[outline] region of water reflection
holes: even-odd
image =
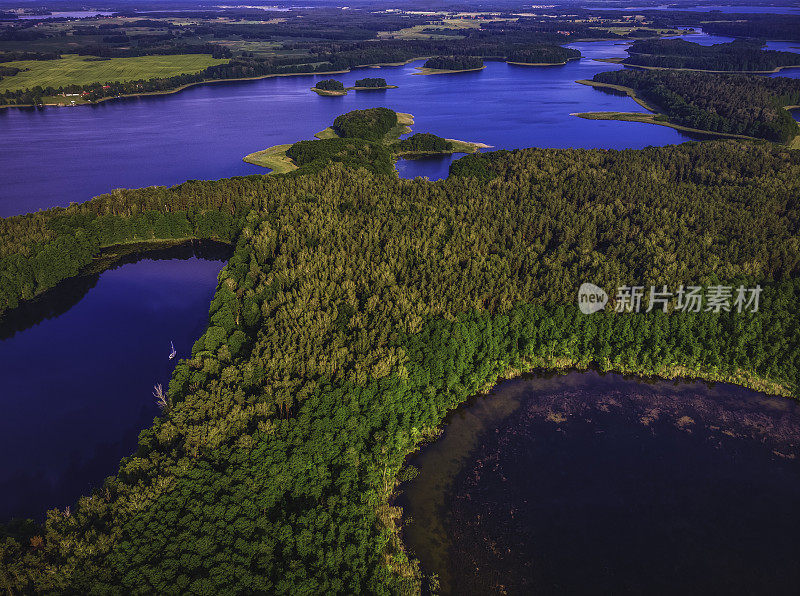
[[[437,572],[445,593],[469,594],[504,593],[793,593],[800,576],[794,546],[800,520],[795,504],[800,496],[800,409],[795,401],[773,398],[725,384],[650,382],[588,372],[548,378],[533,377],[501,383],[488,398],[477,398],[450,418],[442,438],[411,460],[421,475],[404,488],[399,502],[413,521],[405,528],[405,540],[428,573]]]
[[[128,252],[105,255],[106,264],[114,267],[102,273],[89,271],[87,275],[64,283],[33,303],[3,319],[0,346],[0,377],[2,381],[0,429],[0,519],[16,516],[40,517],[48,507],[66,506],[116,471],[119,460],[133,451],[139,431],[150,425],[158,411],[151,390],[155,383],[167,384],[176,360],[168,360],[170,341],[174,341],[179,358],[188,356],[193,343],[205,328],[210,299],[214,291],[218,273],[229,253],[222,245],[198,243],[135,255]]]

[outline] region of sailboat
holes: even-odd
[[[174,347],[172,340],[170,343],[171,347],[171,351],[169,355],[169,359],[172,360],[176,355],[176,351]]]

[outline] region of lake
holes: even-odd
[[[585,57],[560,67],[524,67],[492,62],[481,72],[431,76],[415,76],[421,61],[398,67],[359,70],[336,76],[348,85],[365,76],[380,75],[399,89],[351,93],[344,97],[322,97],[308,90],[320,76],[285,77],[197,86],[172,95],[128,99],[72,108],[0,109],[0,130],[4,140],[0,153],[4,182],[0,187],[0,217],[81,201],[116,187],[134,187],[266,172],[240,160],[245,154],[273,145],[310,137],[346,111],[384,105],[416,116],[415,131],[486,143],[498,148],[541,147],[634,148],[683,142],[691,138],[670,128],[636,123],[580,120],[569,113],[584,111],[643,111],[634,101],[574,83],[618,66],[592,60],[625,55],[625,41],[572,43]],[[0,326],[0,373],[3,377],[0,459],[0,518],[16,515],[41,515],[48,506],[65,506],[116,471],[118,460],[135,449],[137,435],[158,413],[152,394],[153,383],[167,384],[174,362],[167,359],[170,339],[182,358],[206,326],[208,306],[225,255],[201,246],[155,253],[105,272],[64,283],[31,306],[22,309]],[[401,176],[446,177],[452,157],[397,162]],[[718,43],[729,39],[700,34],[686,37],[702,43]]]
[[[621,594],[753,594],[795,594],[800,577],[795,540],[800,530],[800,460],[800,404],[723,384],[711,386],[695,382],[648,382],[592,372],[573,372],[566,375],[530,376],[500,383],[489,395],[474,398],[450,415],[442,437],[408,460],[419,469],[419,476],[400,487],[404,516],[412,520],[404,527],[404,541],[428,573],[438,573],[445,594],[562,594],[566,593]]]
[[[179,358],[188,357],[194,342],[206,328],[210,300],[216,288],[217,275],[228,256],[228,248],[208,243],[199,244],[149,252],[120,260],[114,269],[64,282],[35,302],[5,318],[0,326],[0,376],[2,380],[0,430],[0,521],[12,516],[41,517],[48,508],[68,506],[116,471],[121,458],[134,452],[139,431],[149,426],[159,411],[152,393],[156,382],[166,387],[176,360],[168,359],[172,340]]]
[[[114,188],[179,183],[188,179],[216,179],[231,176],[264,173],[264,169],[240,161],[246,154],[277,144],[312,138],[314,133],[330,125],[336,116],[350,110],[381,106],[415,114],[415,132],[430,132],[445,137],[486,143],[496,148],[544,147],[635,148],[684,142],[690,138],[674,129],[638,123],[584,120],[569,115],[578,111],[643,111],[632,99],[605,93],[574,82],[620,66],[592,60],[626,55],[624,41],[576,43],[569,46],[581,50],[585,57],[562,66],[525,67],[490,61],[484,71],[432,76],[415,75],[422,60],[400,67],[362,69],[336,76],[347,86],[366,76],[381,76],[400,88],[382,91],[351,92],[343,97],[322,97],[308,90],[321,76],[276,77],[255,81],[209,84],[192,87],[176,94],[108,101],[97,105],[56,108],[0,109],[0,133],[4,139],[0,157],[5,179],[0,187],[0,217],[83,201]],[[401,162],[398,167],[402,176],[426,175],[433,179],[446,175],[450,159]],[[727,39],[692,34],[692,40]]]

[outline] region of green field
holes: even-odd
[[[72,84],[82,85],[175,76],[186,73],[196,73],[210,66],[226,62],[228,60],[214,59],[208,54],[190,54],[147,56],[127,58],[114,58],[107,60],[89,60],[84,56],[67,54],[58,60],[32,61],[14,61],[3,65],[26,69],[13,76],[4,77],[0,82],[0,92],[30,88],[37,86],[56,88]]]
[[[279,174],[289,172],[297,169],[297,165],[286,155],[286,151],[292,146],[292,142],[288,144],[277,145],[266,149],[252,153],[244,157],[243,161],[259,166],[271,169],[273,173]]]

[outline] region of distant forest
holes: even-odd
[[[760,43],[740,41],[705,46],[679,39],[642,40],[634,42],[627,50],[629,56],[623,62],[624,64],[654,67],[725,71],[770,71],[783,66],[800,66],[800,53],[769,50],[763,50]]]
[[[438,56],[427,60],[424,64],[424,68],[446,70],[466,70],[483,68],[484,64],[483,59],[479,57],[469,56]]]

